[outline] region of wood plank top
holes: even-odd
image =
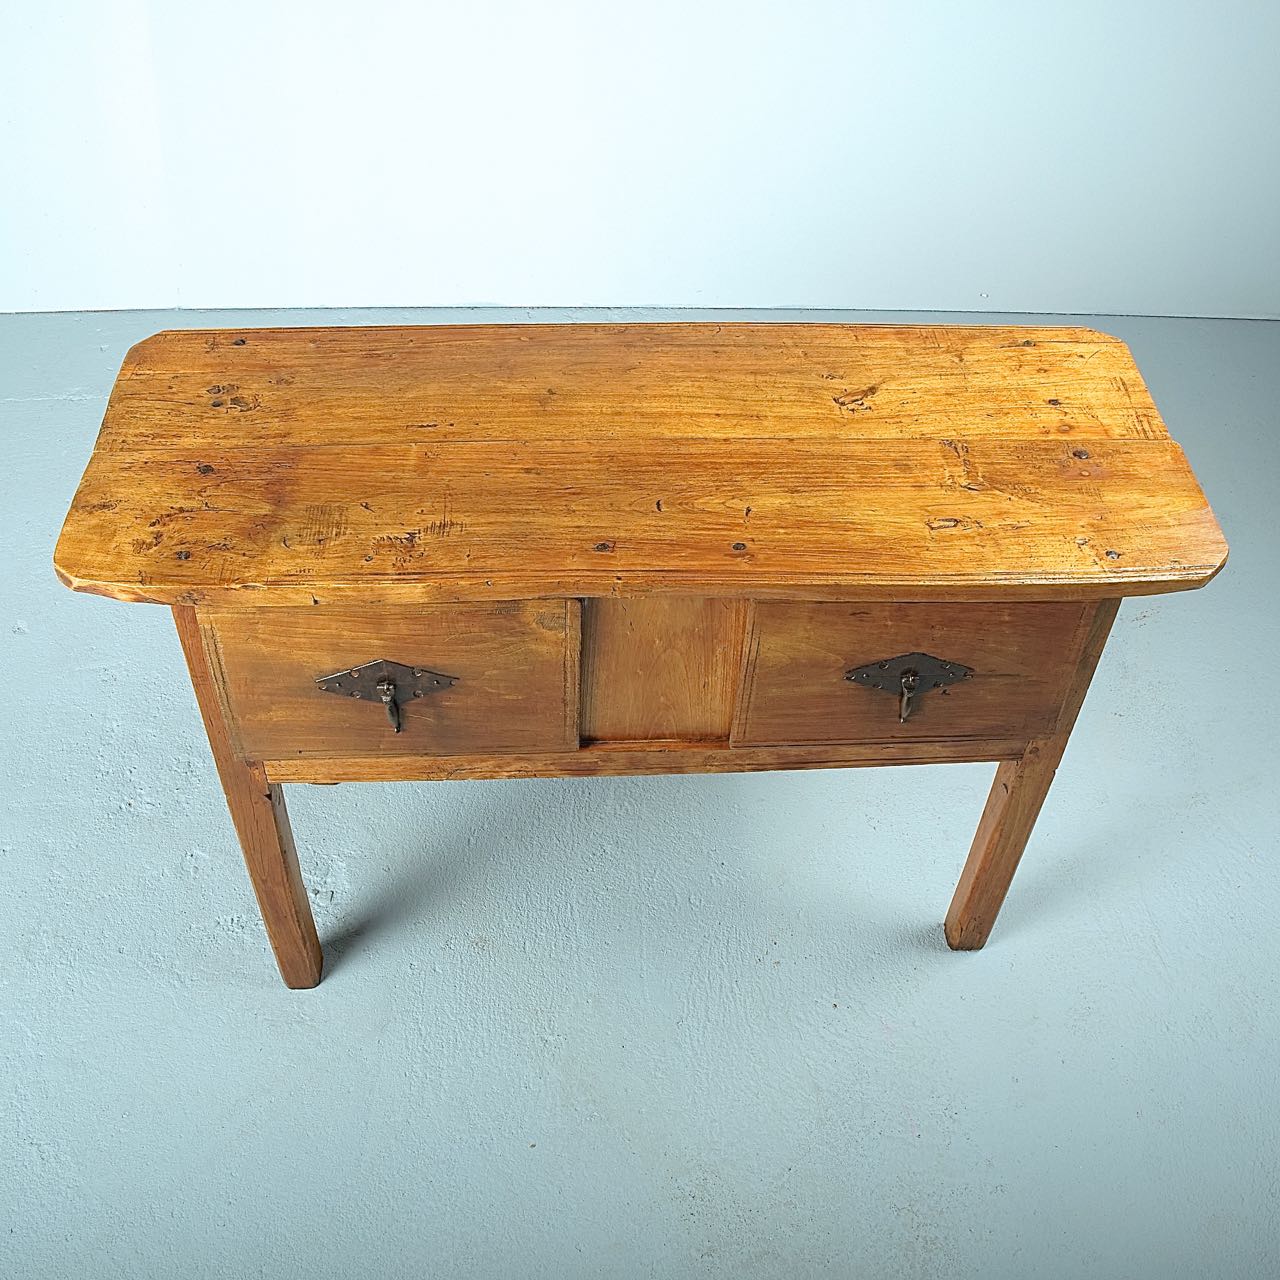
[[[678,593],[868,599],[1090,598],[1199,587],[1224,563],[1227,545],[1179,448],[1172,442],[1124,343],[1087,329],[795,324],[597,324],[175,331],[154,335],[128,352],[54,558],[68,586],[135,601],[237,605]]]

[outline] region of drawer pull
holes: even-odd
[[[389,720],[394,732],[398,734],[401,730],[401,722],[399,705],[396,699],[396,682],[388,677],[379,681],[375,687],[383,704],[385,705]]]
[[[383,659],[315,678],[320,691],[382,703],[394,733],[400,733],[402,728],[402,707],[408,702],[449,688],[458,683],[459,678],[421,667],[414,667]]]
[[[900,679],[899,721],[904,724],[910,714],[912,701],[918,687],[918,672],[911,668],[902,672]]]
[[[961,664],[940,659],[922,652],[913,652],[867,664],[847,671],[844,677],[847,681],[893,694],[898,698],[899,722],[905,723],[925,692],[968,678],[973,669]]]

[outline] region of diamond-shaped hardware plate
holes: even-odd
[[[944,660],[922,652],[913,652],[892,657],[849,670],[845,674],[845,679],[853,683],[882,690],[898,696],[902,691],[904,674],[915,672],[917,679],[915,686],[920,694],[967,678],[973,670],[961,664]]]
[[[386,704],[378,685],[386,681],[392,682],[394,689],[394,701],[398,706],[435,692],[440,692],[456,684],[459,678],[421,667],[416,667],[383,659],[370,662],[342,671],[316,678],[317,684],[322,691]]]

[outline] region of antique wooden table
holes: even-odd
[[[1077,328],[893,327],[816,324],[589,325],[164,331],[129,351],[55,554],[58,576],[75,589],[172,607],[219,773],[280,971],[292,988],[317,984],[323,962],[281,794],[281,783],[753,770],[963,761],[999,761],[995,781],[944,926],[953,949],[984,944],[1059,761],[1122,596],[1201,587],[1225,563],[1227,545],[1180,449],[1170,438],[1126,347],[1112,336]]]

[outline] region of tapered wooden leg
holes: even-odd
[[[1052,736],[1031,742],[1019,760],[1001,762],[944,924],[947,945],[956,950],[977,950],[986,943],[1060,761],[1120,604],[1118,600],[1105,600],[1095,606],[1081,645],[1076,670]]]
[[[948,945],[956,950],[980,949],[987,940],[1053,778],[1059,754],[1052,743],[1036,743],[1017,761],[1001,762],[944,925]]]
[[[283,980],[292,989],[317,986],[322,974],[322,953],[298,861],[281,789],[268,781],[261,763],[242,761],[233,748],[194,609],[178,605],[173,612],[216,765],[266,930]]]

